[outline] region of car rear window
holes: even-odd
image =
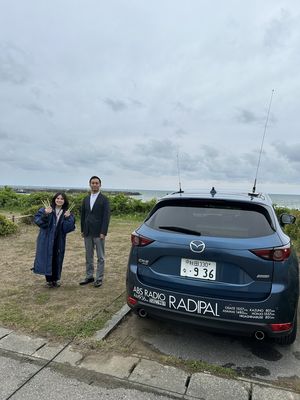
[[[157,204],[156,208],[150,216],[144,223],[152,228],[173,233],[179,232],[184,233],[198,234],[204,236],[228,237],[237,238],[250,238],[271,235],[274,231],[271,218],[266,208],[255,204],[247,203],[229,202],[177,201],[163,201]]]

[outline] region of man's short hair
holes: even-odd
[[[100,183],[101,186],[101,179],[97,176],[92,176],[89,181],[89,185],[93,179],[98,179]]]

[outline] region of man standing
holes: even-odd
[[[91,194],[83,199],[81,210],[81,233],[84,238],[86,254],[86,278],[78,284],[85,285],[94,282],[94,287],[100,287],[102,284],[104,272],[105,254],[104,248],[105,244],[105,237],[107,234],[110,216],[110,209],[108,199],[100,192],[101,184],[101,179],[96,176],[92,176],[89,181],[89,183],[91,190]],[[94,280],[94,248],[96,248],[97,258],[98,258],[95,278]]]

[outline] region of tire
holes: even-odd
[[[282,345],[291,345],[295,341],[297,334],[297,312],[296,310],[296,315],[293,326],[293,329],[288,335],[276,338],[275,337],[275,342]]]

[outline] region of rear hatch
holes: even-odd
[[[257,301],[267,298],[271,292],[274,262],[263,259],[254,254],[251,250],[263,248],[271,248],[283,245],[273,226],[271,218],[264,207],[245,204],[230,203],[213,205],[212,203],[207,204],[184,201],[185,203],[166,204],[158,208],[136,233],[154,241],[150,244],[137,248],[137,271],[139,280],[143,283],[152,287],[173,291],[178,293],[227,299]]]

